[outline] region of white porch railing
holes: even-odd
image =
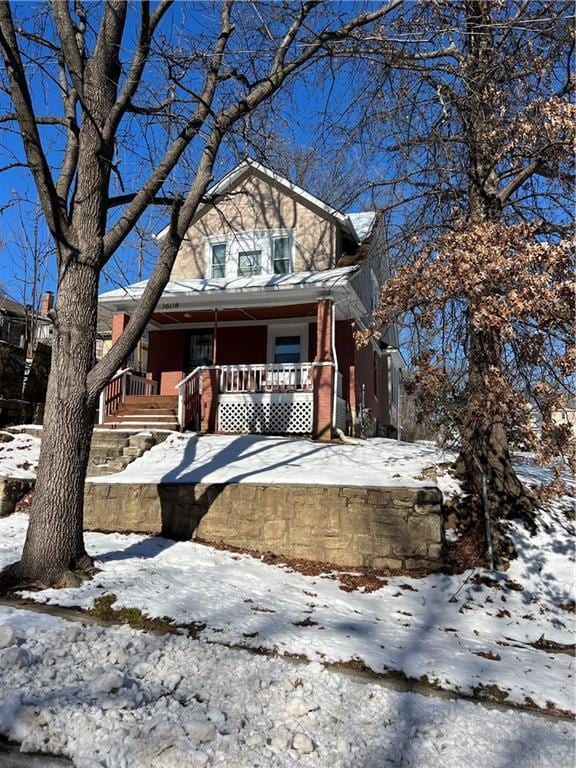
[[[200,398],[202,390],[201,373],[207,366],[199,366],[192,371],[182,380],[175,386],[178,391],[178,420],[180,428],[184,431],[190,424],[194,430],[199,428],[200,410]]]
[[[220,393],[224,394],[231,393],[290,392],[312,390],[312,363],[305,363],[265,364],[246,364],[217,366],[220,370]]]
[[[136,395],[155,395],[157,392],[157,382],[135,373],[129,368],[119,370],[112,378],[100,394],[99,409],[99,424],[104,423],[106,418],[116,412],[127,396]]]

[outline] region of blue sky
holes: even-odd
[[[320,152],[326,137],[326,123],[338,119],[339,111],[344,110],[351,95],[351,74],[334,79],[320,77],[313,67],[292,80],[285,92],[275,98],[272,126],[288,147],[313,148]],[[37,199],[35,188],[28,171],[23,168],[16,168],[0,173],[0,281],[9,293],[20,299],[22,271],[21,256],[17,241],[22,238],[22,221],[31,222]],[[219,9],[208,3],[179,3],[175,4],[163,22],[162,31],[176,41],[192,29],[200,35],[212,32]],[[138,252],[140,239],[136,235],[127,241],[111,261],[102,277],[101,291],[138,277]],[[133,189],[146,165],[139,166],[138,156],[146,142],[160,142],[165,136],[157,129],[153,129],[145,136],[141,135],[128,149],[120,148],[118,152],[119,166],[126,172],[127,190]],[[29,83],[38,114],[60,114],[61,106],[57,89],[51,85],[45,74],[41,79],[31,66],[29,73]],[[16,126],[3,124],[0,128],[0,168],[23,157],[21,141]],[[222,147],[214,171],[216,179],[235,164],[241,154],[254,154],[254,149],[235,139],[233,147],[229,143]],[[60,162],[62,143],[53,127],[43,125],[40,129],[49,162],[56,168]],[[155,208],[142,218],[141,224],[146,233],[159,230],[165,218],[165,210]],[[373,2],[332,3],[332,8],[348,14],[355,13]],[[148,237],[144,242],[145,259],[143,277],[149,273],[155,253],[154,243]],[[42,7],[35,3],[17,3],[15,13],[29,15]],[[51,258],[44,288],[55,289],[55,263]],[[133,15],[128,21],[127,45],[136,33],[136,20]],[[151,67],[146,78],[147,87],[155,88],[155,73]],[[184,170],[176,176],[183,186],[193,172]],[[359,210],[364,207],[360,199],[352,208]],[[5,100],[0,106],[0,112],[6,111],[8,105]],[[257,71],[259,62],[254,61],[250,63]],[[194,147],[188,160],[194,162]],[[46,241],[50,237],[42,226]]]

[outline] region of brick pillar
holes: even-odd
[[[219,369],[212,368],[202,371],[200,375],[201,395],[201,407],[200,432],[213,433],[216,431],[216,422],[218,403],[219,386],[218,382],[219,376]]]
[[[329,441],[332,436],[332,429],[335,379],[335,369],[333,355],[333,303],[331,299],[322,299],[318,302],[317,311],[317,341],[316,356],[314,360],[313,375],[313,437],[318,440]]]
[[[40,315],[47,316],[49,312],[52,308],[54,303],[54,295],[52,291],[46,291],[43,295],[40,311]]]
[[[331,299],[322,299],[318,302],[317,309],[317,340],[316,355],[313,362],[324,362],[333,361],[333,352],[332,325],[333,303]]]
[[[112,320],[112,344],[121,336],[127,325],[129,321],[130,317],[127,313],[114,313]]]

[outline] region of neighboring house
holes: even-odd
[[[139,424],[164,423],[210,432],[260,432],[278,434],[308,434],[328,440],[335,428],[359,432],[359,423],[380,434],[397,435],[399,375],[401,365],[396,328],[383,329],[382,336],[358,350],[353,337],[354,328],[366,329],[379,297],[379,287],[388,274],[383,226],[374,212],[343,214],[292,183],[252,160],[245,160],[210,190],[211,202],[199,208],[149,326],[147,380],[120,373],[104,392],[100,407],[106,420]],[[113,312],[112,339],[121,334],[147,283],[142,282],[100,295],[100,306]]]
[[[573,437],[576,438],[576,398],[571,398],[565,404],[564,408],[555,410],[552,412],[551,416],[553,423],[560,425],[567,425],[570,427]]]
[[[44,294],[41,309],[35,313],[30,306],[26,306],[4,295],[0,295],[0,340],[18,346],[24,346],[31,340],[49,344],[51,340],[52,324],[47,316],[53,302],[53,293],[48,291]]]

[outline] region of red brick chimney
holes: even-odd
[[[54,303],[54,295],[52,291],[46,291],[43,295],[40,311],[40,315],[47,316],[49,312],[52,308]]]

